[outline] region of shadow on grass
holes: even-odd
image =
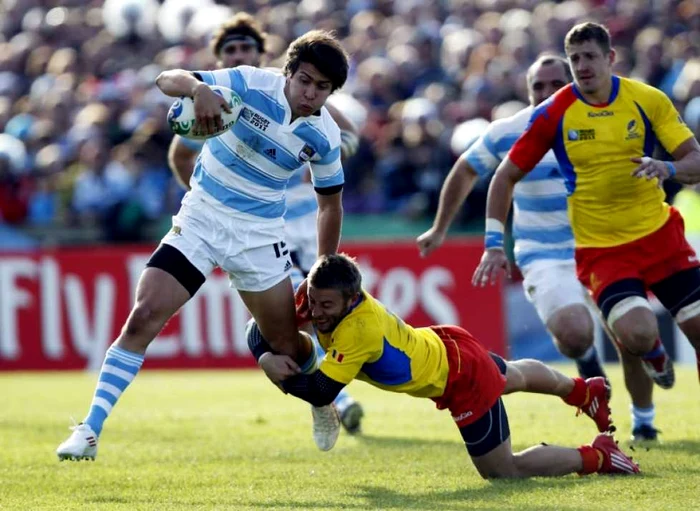
[[[455,436],[454,440],[433,439],[428,438],[410,437],[375,436],[362,434],[355,437],[358,442],[364,444],[369,447],[397,448],[401,449],[410,448],[414,448],[424,446],[453,448],[458,447],[463,448],[466,456],[466,448],[464,448],[463,443],[457,431],[455,431]]]
[[[691,455],[696,455],[700,454],[700,440],[688,439],[682,439],[680,440],[670,440],[668,441],[662,440],[662,442],[657,444],[653,443],[640,443],[634,444],[634,449],[643,452],[648,452],[657,451],[662,452],[666,451],[681,452]]]
[[[522,495],[531,491],[567,490],[589,484],[595,478],[581,478],[573,477],[520,480],[506,480],[492,481],[478,488],[444,491],[437,489],[421,493],[404,493],[382,486],[356,486],[354,493],[350,490],[349,494],[352,498],[363,501],[356,503],[322,501],[314,501],[314,508],[371,509],[395,509],[400,510],[417,509],[426,510],[463,509],[478,509],[482,511],[500,511],[506,509],[520,509],[520,505],[506,504],[511,495]],[[273,502],[249,503],[245,505],[256,508],[284,508],[309,509],[309,502],[296,502],[291,500]],[[554,503],[537,506],[527,505],[528,510],[545,510],[572,511],[582,509],[582,506],[569,506],[559,501]],[[483,506],[483,501],[490,501],[494,504]]]
[[[514,494],[521,495],[530,491],[569,489],[589,484],[590,478],[567,477],[557,478],[518,480],[502,480],[492,481],[479,488],[471,488],[458,490],[442,491],[438,489],[422,493],[403,494],[389,488],[377,486],[360,486],[355,496],[364,500],[367,509],[434,509],[438,510],[449,509],[460,509],[501,510],[514,508],[504,503]],[[568,506],[561,501],[555,504],[536,507],[527,506],[528,511],[537,509],[578,510],[579,506]],[[494,505],[484,507],[481,502],[477,504],[475,501],[492,501]]]

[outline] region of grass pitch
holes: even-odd
[[[58,463],[53,450],[68,434],[69,415],[82,420],[91,397],[97,375],[81,373],[0,374],[0,509],[36,510],[45,509],[133,510],[251,509],[458,510],[629,510],[700,509],[700,449],[698,379],[695,368],[677,368],[677,387],[670,391],[656,390],[657,425],[663,432],[663,443],[648,450],[638,447],[633,457],[642,464],[642,477],[571,476],[561,478],[487,482],[479,478],[468,457],[448,412],[438,412],[430,401],[382,392],[362,383],[353,383],[349,390],[363,404],[366,414],[361,437],[342,434],[333,452],[317,452],[312,440],[309,406],[276,390],[258,371],[167,372],[143,371],[123,396],[102,433],[97,462]],[[540,441],[573,447],[591,441],[597,432],[591,421],[553,397],[520,394],[506,397],[514,448],[520,450]],[[626,445],[630,430],[629,403],[618,366],[609,366],[613,387],[612,407],[620,441]],[[560,366],[568,374],[574,374],[573,366]]]

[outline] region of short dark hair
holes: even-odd
[[[320,257],[312,267],[309,273],[308,278],[309,285],[318,289],[335,289],[341,292],[345,299],[349,299],[361,292],[362,280],[361,274],[358,266],[354,258],[342,253],[341,254],[325,255]]]
[[[331,81],[333,91],[342,87],[347,79],[349,65],[347,54],[333,33],[320,30],[313,30],[301,36],[292,42],[288,50],[284,67],[284,74],[291,77],[298,69],[302,62],[310,63]]]
[[[534,74],[534,70],[538,68],[539,66],[550,65],[557,63],[563,66],[566,75],[569,82],[572,81],[573,77],[571,71],[568,60],[560,55],[546,53],[540,55],[527,70],[526,78],[528,86],[530,85]]]
[[[263,54],[265,51],[265,43],[267,35],[262,29],[260,25],[254,17],[247,13],[243,12],[239,12],[218,27],[213,36],[210,42],[210,47],[214,55],[218,58],[223,45],[237,35],[244,38],[248,37],[255,41],[259,53]]]
[[[604,25],[592,22],[586,22],[574,26],[567,34],[565,38],[565,49],[568,50],[571,45],[577,45],[589,41],[593,41],[597,43],[604,53],[609,53],[611,49],[611,39],[609,31]]]

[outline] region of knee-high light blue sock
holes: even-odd
[[[111,412],[118,399],[137,374],[144,360],[143,355],[127,351],[113,345],[107,351],[99,376],[98,382],[88,416],[82,421],[90,426],[95,433],[99,436],[102,430],[104,422]]]

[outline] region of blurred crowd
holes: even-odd
[[[527,103],[524,74],[530,62],[542,51],[562,52],[564,35],[572,25],[588,18],[608,25],[617,53],[616,73],[636,78],[662,89],[673,101],[697,135],[700,131],[700,3],[696,0],[575,0],[556,2],[532,0],[234,0],[3,0],[0,9],[0,223],[22,226],[96,226],[105,240],[138,240],[144,236],[144,226],[176,211],[182,194],[167,168],[166,153],[171,137],[165,115],[172,101],[153,87],[158,72],[169,68],[210,69],[217,64],[206,43],[219,22],[241,9],[257,16],[269,34],[267,62],[273,67],[282,61],[289,42],[313,27],[336,31],[351,57],[351,73],[345,91],[365,106],[359,152],[346,163],[345,209],[349,213],[395,213],[411,218],[432,216],[441,184],[456,158],[491,119],[514,113]],[[464,218],[481,213],[481,204],[464,211]]]

